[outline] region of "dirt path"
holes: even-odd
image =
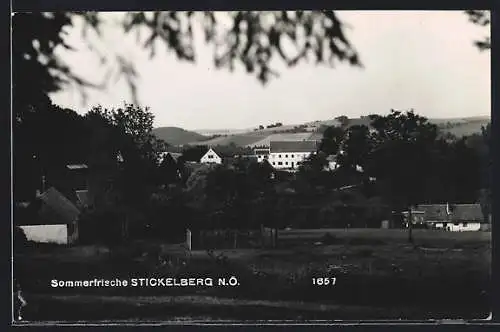
[[[353,306],[285,301],[247,300],[204,296],[109,296],[83,295],[53,295],[31,294],[30,299],[30,308],[26,315],[27,322],[85,321],[84,320],[99,322],[115,320],[122,321],[196,321],[245,320],[257,321],[262,320],[330,320],[389,319],[439,319],[482,318],[477,316],[473,317],[470,312],[438,313],[432,313],[420,308],[398,308]]]

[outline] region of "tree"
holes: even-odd
[[[343,143],[343,152],[339,156],[338,161],[341,166],[349,169],[356,170],[356,166],[366,167],[367,160],[372,149],[372,143],[370,133],[368,127],[361,125],[362,126],[356,125],[349,128],[345,139]]]
[[[357,52],[344,35],[344,25],[333,11],[257,12],[236,11],[229,13],[199,12],[130,12],[123,15],[121,24],[125,32],[132,33],[141,29],[148,29],[149,35],[142,45],[153,57],[156,53],[157,40],[163,42],[169,51],[173,51],[180,61],[194,62],[196,58],[192,33],[194,25],[202,25],[204,32],[205,41],[215,46],[213,58],[216,68],[233,70],[240,66],[249,73],[255,75],[260,82],[265,83],[271,78],[280,75],[270,64],[278,56],[287,66],[292,67],[308,59],[314,59],[317,64],[332,66],[338,61],[345,61],[355,66],[361,66]],[[24,82],[30,82],[29,78],[35,76],[37,81],[43,82],[43,86],[34,88],[45,94],[73,85],[79,87],[84,97],[85,87],[104,88],[113,77],[124,75],[130,87],[134,103],[138,104],[135,81],[136,73],[133,63],[119,56],[109,57],[97,53],[103,64],[108,65],[110,69],[104,71],[102,82],[89,82],[78,76],[59,59],[54,50],[59,46],[69,49],[64,36],[65,29],[72,26],[75,18],[84,21],[82,34],[85,38],[92,30],[99,36],[102,23],[104,19],[102,13],[16,13],[12,19],[14,47],[14,83],[21,77],[27,78]],[[285,42],[296,48],[290,53],[284,47]],[[226,26],[227,17],[232,22],[231,27],[227,30]],[[36,40],[40,47],[33,46]],[[315,21],[324,23],[316,26]],[[40,59],[39,54],[49,61]]]
[[[186,161],[199,162],[202,156],[208,151],[208,147],[203,145],[195,145],[197,146],[192,146],[184,147],[182,151],[182,156],[184,161]]]
[[[160,165],[158,170],[161,183],[167,186],[171,184],[179,183],[180,179],[179,175],[180,171],[179,167],[177,163],[169,153],[163,159]]]
[[[347,116],[343,115],[339,116],[334,119],[337,120],[342,128],[346,128],[348,126],[349,122],[349,118]]]
[[[405,113],[392,110],[390,114],[386,116],[371,115],[371,125],[375,130],[372,136],[374,144],[374,149],[367,164],[367,173],[377,178],[382,190],[397,213],[407,210],[411,212],[408,220],[412,221],[411,207],[417,204],[425,198],[425,180],[430,171],[429,161],[430,157],[429,148],[434,145],[437,137],[437,127],[429,123],[427,119],[416,114],[412,110]],[[412,231],[412,222],[409,222],[409,241],[413,242]]]
[[[173,51],[180,61],[193,62],[197,59],[193,41],[193,28],[197,23],[203,27],[206,42],[215,46],[213,58],[217,68],[233,71],[238,64],[265,84],[271,78],[279,75],[270,65],[275,58],[279,58],[289,67],[293,67],[300,63],[312,58],[315,63],[332,67],[339,61],[345,61],[354,66],[361,66],[358,53],[344,34],[344,23],[340,21],[334,11],[312,11],[250,12],[236,11],[227,14],[208,12],[156,12],[152,13],[132,12],[123,15],[121,25],[128,34],[145,28],[149,33],[149,37],[139,45],[150,51],[150,56],[155,56],[157,41],[163,42],[169,51]],[[72,48],[66,43],[65,32],[78,19],[83,21],[82,35],[93,49],[88,37],[93,32],[99,36],[104,19],[102,13],[91,12],[85,13],[18,13],[13,14],[12,22],[13,32],[13,79],[14,109],[17,115],[47,98],[48,93],[72,86],[77,86],[85,99],[86,88],[105,88],[113,78],[123,75],[129,84],[134,103],[138,104],[135,80],[137,73],[132,63],[117,55],[108,57],[95,52],[103,64],[108,66],[108,70],[103,70],[102,82],[88,81],[74,73],[56,54],[57,47]],[[471,10],[466,12],[471,22],[486,27],[490,24],[489,11]],[[488,36],[484,41],[475,42],[480,49],[490,49],[490,41]],[[286,52],[283,45],[287,42],[295,47],[293,52]],[[229,29],[225,29],[228,16],[231,23]],[[39,84],[32,84],[33,80]]]
[[[468,16],[470,21],[474,24],[485,27],[489,27],[491,21],[490,16],[490,12],[486,10],[467,10],[466,13]],[[475,46],[479,48],[482,51],[491,49],[491,41],[489,36],[487,36],[482,40],[477,40],[474,42]]]
[[[319,150],[323,152],[327,155],[333,155],[337,153],[344,138],[345,132],[341,127],[331,126],[324,130],[322,139],[320,143]]]
[[[87,152],[86,138],[87,134],[83,118],[72,110],[64,109],[50,103],[36,112],[23,112],[23,118],[13,123],[14,145],[14,177],[15,181],[14,194],[16,200],[33,199],[36,189],[40,189],[40,180],[43,175],[47,176],[47,171],[57,169],[58,173],[65,170],[66,165],[72,163],[81,163],[85,161]]]

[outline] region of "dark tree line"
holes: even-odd
[[[414,205],[424,203],[480,203],[488,205],[491,160],[490,153],[490,125],[482,129],[481,133],[459,138],[441,135],[437,126],[429,123],[427,119],[410,111],[406,112],[392,111],[388,116],[370,115],[371,122],[370,127],[365,126],[353,126],[347,129],[340,127],[330,127],[325,129],[319,150],[325,154],[318,154],[309,163],[319,165],[327,163],[316,160],[329,155],[335,155],[342,170],[354,173],[358,164],[361,168],[365,177],[372,177],[376,179],[379,194],[387,200],[396,211],[402,211]]]
[[[167,225],[183,225],[187,219],[197,227],[213,227],[218,224],[252,228],[259,219],[272,227],[282,227],[298,202],[308,201],[308,208],[300,212],[307,221],[309,213],[321,207],[320,201],[329,195],[336,195],[332,209],[355,205],[357,194],[332,194],[336,188],[355,183],[365,184],[360,192],[371,203],[357,206],[371,206],[379,197],[386,203],[400,208],[423,200],[459,202],[482,200],[485,211],[489,209],[489,126],[482,134],[450,142],[437,138],[435,127],[413,113],[393,113],[388,116],[373,116],[371,132],[368,127],[325,128],[319,154],[292,179],[273,171],[267,163],[252,166],[236,165],[228,169],[219,167],[193,171],[181,163],[164,162],[158,165],[158,154],[165,146],[151,135],[152,113],[134,103],[111,110],[96,107],[83,116],[53,104],[48,94],[73,86],[89,88],[105,88],[111,78],[124,74],[134,97],[136,93],[134,65],[122,58],[101,58],[104,64],[114,63],[110,70],[104,70],[102,82],[90,82],[78,76],[57,57],[56,47],[71,48],[64,39],[65,29],[72,26],[74,17],[85,21],[84,32],[100,32],[101,15],[97,13],[16,13],[12,18],[13,62],[14,196],[16,201],[32,199],[36,188],[40,188],[42,175],[47,175],[48,187],[68,163],[87,163],[91,172],[90,186],[94,202],[93,210],[85,212],[87,219],[102,223],[125,219],[142,230]],[[220,43],[217,32],[222,26],[214,13],[130,13],[124,16],[123,27],[128,32],[143,27],[149,28],[150,34],[144,47],[155,54],[155,40],[161,40],[182,61],[196,61],[191,31],[194,22],[202,22],[207,42],[217,46],[213,59],[217,67],[232,70],[241,67],[264,83],[277,74],[269,64],[276,56],[291,67],[309,58],[318,64],[333,65],[340,60],[360,66],[359,56],[344,34],[343,24],[332,11],[310,12],[231,12],[232,27],[224,33],[224,42]],[[334,154],[342,166],[337,172],[324,172],[325,157]],[[489,25],[485,12],[468,12],[475,24]],[[287,54],[281,46],[286,39],[295,45],[295,53]],[[353,219],[351,211],[344,211],[342,220]],[[357,173],[355,165],[360,165],[367,171],[363,174]],[[365,180],[368,175],[377,178],[375,185]],[[487,41],[477,46],[489,49]],[[274,25],[267,25],[267,19],[274,20]],[[312,29],[314,22],[320,22],[318,28]],[[177,24],[184,19],[188,24]]]

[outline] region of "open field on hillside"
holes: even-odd
[[[458,137],[466,136],[471,134],[474,133],[481,133],[481,128],[486,126],[490,121],[489,119],[485,120],[482,120],[467,122],[462,123],[454,125],[453,127],[444,129],[443,130],[452,134]]]
[[[241,132],[206,140],[207,137],[195,132],[173,127],[168,127],[156,128],[154,131],[157,136],[174,145],[181,144],[204,145],[228,145],[232,143],[241,146],[268,145],[270,140],[295,140],[312,139],[321,140],[322,133],[285,133],[284,131],[291,130],[298,125],[284,125],[280,127],[272,128],[267,128],[255,131]],[[450,124],[450,126],[441,128],[442,131],[451,133],[459,137],[480,132],[481,128],[491,121],[490,117],[483,117],[459,118],[430,119],[429,121],[439,126]],[[358,125],[364,125],[369,126],[371,120],[367,117],[361,118],[353,118],[349,119],[349,126]],[[324,120],[305,123],[308,125],[313,125],[318,127],[322,125],[338,125],[338,121],[334,120]]]
[[[266,137],[252,144],[247,145],[249,146],[269,146],[271,141],[296,141],[309,140],[312,134],[312,133],[308,132],[306,133],[291,133],[273,134]]]
[[[490,232],[448,232],[415,230],[415,246],[406,243],[406,230],[355,229],[283,230],[279,235],[279,244],[277,249],[256,248],[215,251],[226,256],[225,263],[221,263],[208,256],[204,250],[193,250],[191,257],[178,266],[164,266],[142,254],[141,248],[134,244],[112,248],[83,247],[71,248],[51,248],[40,254],[26,254],[15,258],[18,271],[29,275],[22,283],[29,303],[24,316],[30,320],[100,320],[123,319],[128,320],[245,319],[249,320],[270,319],[381,319],[486,318],[489,312],[488,289],[490,262]],[[189,287],[79,288],[50,288],[50,279],[71,280],[98,278],[126,279],[152,276],[214,278],[236,276],[238,286]],[[335,285],[321,286],[311,284],[313,277],[335,278]]]
[[[236,135],[224,136],[214,138],[209,140],[190,143],[193,145],[213,145],[211,146],[220,145],[229,145],[233,143],[237,146],[246,146],[254,143],[262,139],[262,137],[249,135],[245,134],[240,134]]]

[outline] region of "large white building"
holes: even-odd
[[[294,170],[298,168],[304,160],[312,154],[315,154],[317,150],[317,141],[308,140],[306,141],[270,141],[270,148],[263,148],[253,149],[259,162],[266,160],[276,169],[285,169]]]

